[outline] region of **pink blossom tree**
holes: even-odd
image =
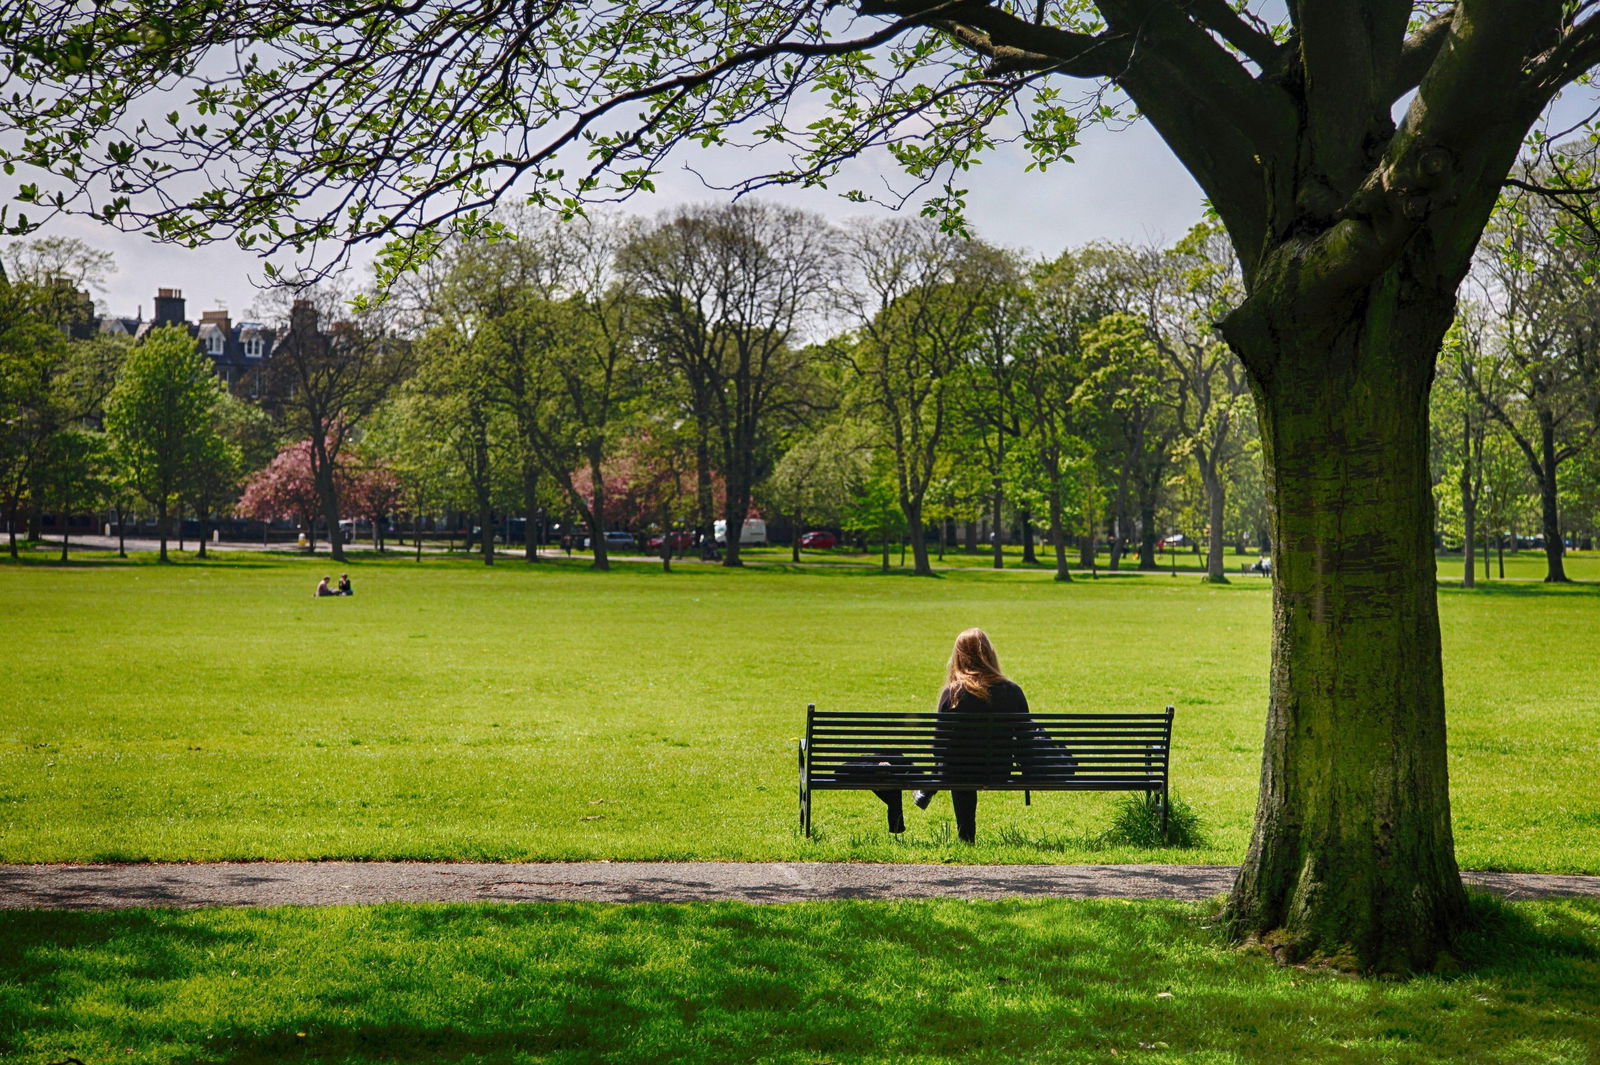
[[[312,471],[310,440],[304,440],[281,449],[267,466],[248,479],[236,509],[241,514],[264,522],[280,519],[294,519],[308,532],[311,548],[315,549],[315,519],[322,503]]]
[[[372,525],[374,549],[383,550],[382,532],[384,519],[400,505],[403,490],[400,477],[383,463],[363,457],[363,466],[347,473],[340,490],[341,498],[351,516],[369,521]]]
[[[266,467],[248,479],[237,509],[242,514],[265,522],[281,518],[296,520],[307,530],[313,550],[315,546],[315,519],[324,513],[323,498],[313,471],[313,449],[308,439],[283,448]],[[398,476],[381,462],[345,448],[345,462],[335,468],[336,491],[346,513],[372,522],[376,531],[384,519],[397,505],[402,490]],[[336,527],[330,530],[330,537],[337,537]],[[375,546],[382,546],[375,531]]]
[[[683,507],[696,499],[698,482],[694,454],[678,435],[645,427],[618,442],[617,453],[601,465],[604,514],[599,516],[602,524],[619,523],[637,528],[657,523],[665,535],[673,530],[674,516],[683,513]],[[595,504],[593,479],[587,466],[572,471],[574,491],[592,508]],[[726,486],[719,472],[710,471],[710,485],[715,506],[721,508],[725,500]],[[670,547],[663,547],[663,565],[670,569]]]

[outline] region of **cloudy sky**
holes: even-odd
[[[1023,172],[1026,160],[1018,153],[1002,151],[963,178],[970,187],[968,214],[979,235],[995,243],[1047,255],[1096,239],[1171,242],[1201,217],[1201,193],[1147,125],[1119,131],[1087,130],[1071,164],[1056,165],[1045,174]],[[253,283],[262,281],[260,260],[226,243],[193,250],[157,244],[137,235],[122,234],[87,219],[55,219],[44,233],[75,236],[114,253],[118,270],[94,296],[111,315],[149,315],[157,288],[180,288],[187,301],[187,316],[194,321],[204,309],[226,308],[239,321],[259,299]],[[656,195],[632,200],[627,210],[648,215],[680,203],[727,198],[727,194],[709,192],[698,177],[680,169],[661,174]],[[771,199],[813,210],[836,220],[871,213],[873,209],[844,201],[837,193],[817,190],[767,192]],[[735,174],[740,160],[726,155],[709,161],[716,169]],[[688,154],[683,159],[703,167],[709,160]],[[903,210],[914,214],[915,203]]]

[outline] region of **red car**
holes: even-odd
[[[686,550],[694,545],[695,537],[691,531],[673,531],[670,535],[671,548],[675,551]],[[647,547],[657,552],[661,549],[663,542],[663,536],[659,534],[647,540]]]
[[[800,537],[799,546],[806,549],[824,549],[833,548],[838,545],[838,539],[832,532],[818,530],[805,533]]]

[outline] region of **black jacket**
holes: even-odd
[[[940,694],[934,734],[935,757],[949,787],[990,786],[1007,780],[1014,767],[1025,768],[1043,731],[1031,720],[1027,698],[1017,684],[1004,680],[992,686],[985,700],[962,688],[952,701],[949,687]]]

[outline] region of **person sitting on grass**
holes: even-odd
[[[338,583],[338,589],[337,594],[344,596],[353,596],[353,589],[347,574],[342,574]]]
[[[319,583],[314,594],[316,597],[333,596],[337,594],[329,585],[332,576],[324,576]]]

